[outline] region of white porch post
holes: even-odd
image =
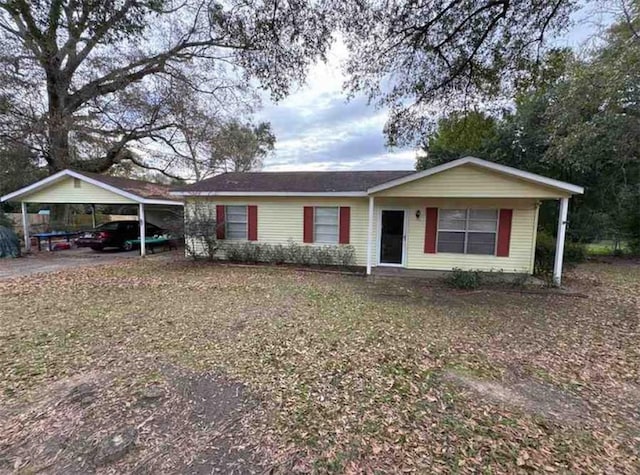
[[[372,265],[373,233],[374,209],[374,197],[369,195],[369,202],[368,225],[367,253],[367,261],[366,274],[369,275],[371,274]]]
[[[559,287],[561,285],[561,281],[563,264],[563,257],[567,222],[568,208],[568,202],[569,198],[561,198],[560,202],[557,234],[553,276],[554,284]]]
[[[139,215],[140,237],[140,256],[143,257],[146,255],[146,246],[145,239],[146,241],[145,226],[145,215],[144,204],[140,202],[139,207]]]
[[[92,222],[93,228],[96,228],[96,217],[95,212],[96,214],[96,209],[95,204],[91,204],[92,218]]]
[[[28,251],[30,250],[30,242],[31,244],[29,233],[29,221],[27,209],[27,205],[25,202],[21,202],[22,223],[25,243],[25,250]]]

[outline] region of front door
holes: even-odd
[[[381,210],[381,223],[380,254],[379,259],[380,264],[403,265],[403,254],[405,227],[405,210]]]

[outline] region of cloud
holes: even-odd
[[[328,55],[327,62],[314,65],[310,70],[306,84],[277,105],[265,100],[265,108],[259,115],[259,120],[267,120],[271,122],[277,138],[275,154],[265,161],[264,170],[284,170],[397,169],[413,169],[416,152],[403,150],[390,151],[385,146],[383,131],[388,111],[374,108],[363,96],[348,100],[342,88],[345,79],[341,67],[347,55],[344,43],[338,38]]]
[[[414,168],[417,150],[408,149],[388,150],[385,146],[383,128],[389,112],[368,104],[366,98],[359,96],[349,101],[341,88],[346,78],[342,73],[342,66],[347,57],[347,49],[338,36],[328,55],[327,62],[314,65],[309,72],[306,84],[277,105],[264,98],[265,107],[259,115],[259,120],[267,120],[271,122],[277,138],[275,153],[265,161],[264,170],[410,169]],[[593,17],[594,10],[584,7],[573,17],[576,25],[563,39],[556,40],[557,44],[575,47],[591,36],[597,29],[586,20]],[[598,23],[607,23],[601,15]]]

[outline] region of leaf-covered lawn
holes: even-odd
[[[145,383],[150,365],[135,363],[139,360],[171,365],[194,372],[215,374],[244,385],[256,404],[247,420],[250,442],[269,464],[282,472],[458,471],[462,472],[565,471],[640,471],[640,379],[640,266],[627,262],[584,265],[567,276],[566,283],[589,298],[496,291],[463,292],[406,281],[368,281],[362,278],[261,267],[232,267],[148,260],[0,282],[0,407],[17,407],[35,399],[56,381],[100,368],[128,366],[124,379]],[[138,440],[138,451],[127,455],[133,462],[144,455],[144,443]]]

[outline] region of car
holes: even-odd
[[[139,239],[140,235],[139,228],[139,221],[135,220],[127,220],[123,221],[113,221],[102,224],[92,230],[83,232],[75,242],[78,247],[89,247],[95,251],[101,251],[106,248],[118,248],[123,250],[127,249],[126,241]],[[145,229],[145,233],[147,237],[164,234],[164,230],[150,223],[146,223]]]

